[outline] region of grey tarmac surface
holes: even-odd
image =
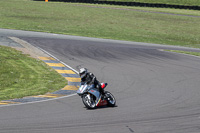
[[[117,107],[111,108],[104,107],[93,110],[87,110],[84,106],[79,96],[74,96],[42,102],[20,105],[16,105],[4,107],[0,107],[0,133],[76,133],[80,132],[89,133],[175,133],[200,133],[200,58],[174,53],[160,51],[157,49],[179,49],[193,51],[200,51],[197,49],[190,49],[179,47],[166,46],[150,44],[121,41],[59,35],[43,33],[18,31],[12,30],[1,30],[0,31],[0,36],[13,36],[24,40],[47,51],[77,70],[81,67],[85,67],[95,74],[100,81],[104,82],[108,82],[107,90],[114,94],[117,100]]]

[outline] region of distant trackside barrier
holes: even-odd
[[[127,2],[113,1],[93,0],[45,0],[46,2],[50,1],[65,2],[80,3],[85,3],[100,4],[118,5],[128,6],[132,6],[147,7],[151,7],[166,8],[184,9],[195,10],[200,10],[200,6],[193,6],[177,5],[164,4],[154,3],[148,3],[132,2]],[[44,1],[42,0],[34,0],[37,1]]]

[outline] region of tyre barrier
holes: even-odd
[[[165,8],[169,8],[182,9],[197,10],[200,10],[200,6],[193,6],[177,5],[164,4],[154,3],[148,3],[132,2],[128,2],[112,1],[103,1],[99,0],[101,1],[95,0],[49,0],[47,1],[58,2],[64,2],[79,3],[84,3],[99,4],[117,5],[128,6],[132,6],[147,7]],[[43,0],[33,0],[36,1],[45,1]]]

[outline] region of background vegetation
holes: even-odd
[[[0,1],[0,28],[15,29],[47,32],[74,35],[93,37],[132,41],[153,43],[186,46],[199,47],[200,41],[200,17],[182,16],[157,13],[144,12],[140,10],[150,11],[156,10],[158,12],[172,13],[174,14],[178,13],[185,15],[193,15],[200,16],[200,12],[198,11],[183,10],[167,9],[161,9],[147,8],[131,7],[127,8],[118,6],[104,6],[80,4],[73,4],[58,2],[30,1],[32,0],[8,0],[4,1]]]

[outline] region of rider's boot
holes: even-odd
[[[104,91],[104,90],[101,92],[100,92],[102,96],[102,98],[104,101],[107,97]]]
[[[97,86],[101,95],[102,100],[105,100],[106,98],[104,90],[101,86],[102,85],[99,85]]]
[[[105,94],[104,90],[100,87],[99,86],[99,91],[101,95],[103,101],[105,98]]]

